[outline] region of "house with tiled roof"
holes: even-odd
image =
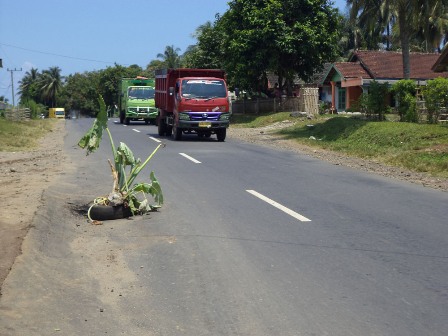
[[[401,52],[382,51],[355,51],[349,58],[348,62],[333,63],[321,82],[322,89],[321,98],[325,101],[330,101],[333,109],[337,111],[344,111],[349,108],[354,102],[358,100],[362,93],[367,92],[371,82],[376,81],[380,83],[388,83],[391,85],[403,78],[403,65]],[[431,53],[410,53],[410,79],[414,80],[420,85],[425,85],[427,80],[439,77],[444,77],[448,78],[448,73],[436,73],[432,69],[440,55]]]

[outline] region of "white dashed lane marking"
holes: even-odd
[[[247,192],[264,201],[280,210],[297,219],[303,222],[307,222],[311,221],[311,220],[292,210],[286,207],[267,197],[253,190],[246,190]]]
[[[201,163],[201,162],[184,153],[178,153],[182,156],[195,163]]]

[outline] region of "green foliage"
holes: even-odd
[[[98,93],[97,89],[100,85],[99,72],[93,70],[92,72],[76,73],[67,77],[66,82],[60,95],[61,105],[65,107],[67,111],[72,110],[79,110],[81,114],[91,114],[98,109],[97,105]]]
[[[29,99],[31,100],[28,100],[21,102],[21,107],[29,108],[31,112],[31,117],[32,119],[36,119],[40,117],[41,114],[46,114],[46,108],[43,104],[39,104],[34,101],[35,100]]]
[[[61,69],[58,67],[52,67],[47,70],[43,71],[38,80],[39,88],[40,92],[45,103],[50,107],[56,107],[56,98],[62,87],[63,83],[63,79],[61,75]]]
[[[111,167],[114,177],[114,185],[113,190],[106,199],[106,204],[124,204],[130,207],[133,214],[142,213],[156,209],[163,203],[163,194],[160,185],[152,171],[150,174],[150,182],[135,183],[136,178],[161,146],[160,144],[142,164],[140,158],[136,158],[131,150],[126,144],[122,143],[115,149],[112,136],[107,126],[107,118],[106,105],[101,95],[99,99],[100,110],[92,126],[80,140],[77,145],[86,150],[88,155],[98,149],[102,138],[104,129],[108,134],[114,159],[114,166]],[[146,194],[152,195],[157,204],[150,204],[146,198]]]
[[[387,105],[386,98],[389,92],[388,83],[378,83],[377,81],[373,81],[370,85],[365,104],[366,104],[366,114],[369,116],[373,115],[377,116],[378,121],[384,120],[384,114],[387,109]]]
[[[319,0],[302,1],[292,0],[287,1],[273,0],[256,1],[246,0],[234,0],[229,2],[229,10],[216,21],[215,28],[218,32],[213,36],[220,36],[218,53],[220,61],[228,73],[231,86],[236,86],[247,91],[257,92],[266,88],[266,75],[268,71],[276,73],[279,78],[278,82],[281,88],[290,88],[296,75],[304,80],[310,78],[315,70],[321,67],[324,62],[334,60],[337,55],[336,45],[339,38],[339,20],[336,9],[332,8],[328,2]]]
[[[94,121],[92,126],[80,140],[79,139],[78,145],[82,148],[87,150],[87,155],[93,152],[98,149],[102,138],[103,132],[107,127],[107,116],[105,103],[101,95],[98,101],[100,106],[100,110],[97,117]]]
[[[221,55],[221,44],[225,37],[222,30],[219,29],[209,21],[198,27],[194,35],[198,40],[197,44],[189,47],[182,57],[182,64],[184,67],[212,69],[215,68],[222,68]]]
[[[180,50],[180,49],[175,47],[172,45],[170,46],[166,46],[164,53],[159,53],[156,58],[160,58],[162,61],[163,67],[168,68],[176,68],[180,67],[181,59],[179,54]]]
[[[417,110],[416,103],[416,97],[410,94],[411,93],[406,93],[402,102],[401,101],[402,105],[401,106],[400,104],[399,111],[402,107],[404,111],[403,121],[407,122],[418,123],[420,118]]]
[[[418,122],[418,115],[416,109],[416,102],[415,95],[417,86],[414,80],[405,80],[398,81],[392,85],[392,92],[394,93],[398,103],[398,112],[400,117],[400,121]]]
[[[424,97],[428,115],[428,123],[437,123],[438,121],[441,110],[444,109],[446,112],[448,108],[448,79],[439,77],[433,80],[429,80],[423,90]]]

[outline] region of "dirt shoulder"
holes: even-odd
[[[0,152],[0,185],[2,186],[0,195],[3,205],[0,210],[0,287],[10,270],[16,257],[21,253],[22,242],[29,229],[36,211],[41,204],[42,192],[47,189],[63,169],[63,165],[65,158],[63,150],[65,131],[65,121],[55,124],[55,128],[39,141],[38,147],[32,150],[20,152]]]
[[[4,205],[0,211],[0,287],[10,270],[16,258],[21,252],[22,243],[31,225],[36,211],[42,203],[42,194],[55,180],[60,173],[64,171],[67,160],[63,151],[63,146],[65,134],[65,122],[61,121],[47,136],[40,141],[38,148],[23,152],[0,152],[0,182],[2,189],[0,197]],[[255,144],[283,150],[288,150],[318,158],[336,165],[342,165],[392,178],[403,180],[443,191],[448,191],[448,179],[438,179],[425,174],[411,172],[400,168],[392,167],[376,162],[349,157],[338,153],[314,148],[302,145],[292,140],[286,140],[272,133],[277,129],[290,126],[290,123],[280,123],[270,126],[256,129],[231,127],[228,132],[228,138],[237,138],[244,141]]]

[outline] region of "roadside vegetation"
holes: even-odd
[[[0,151],[11,152],[29,150],[35,148],[42,137],[53,129],[55,122],[60,122],[59,120],[41,119],[36,119],[24,121],[10,121],[0,117]]]
[[[266,126],[276,122],[293,121],[293,126],[280,129],[276,133],[285,137],[313,147],[342,152],[348,155],[369,159],[400,167],[404,167],[413,171],[430,173],[435,176],[448,177],[448,125],[434,124],[421,124],[390,121],[394,116],[386,115],[386,121],[369,121],[351,117],[331,116],[319,116],[311,121],[305,118],[290,117],[290,113],[282,113],[254,116],[244,115],[232,115],[232,127],[247,127],[252,128]]]

